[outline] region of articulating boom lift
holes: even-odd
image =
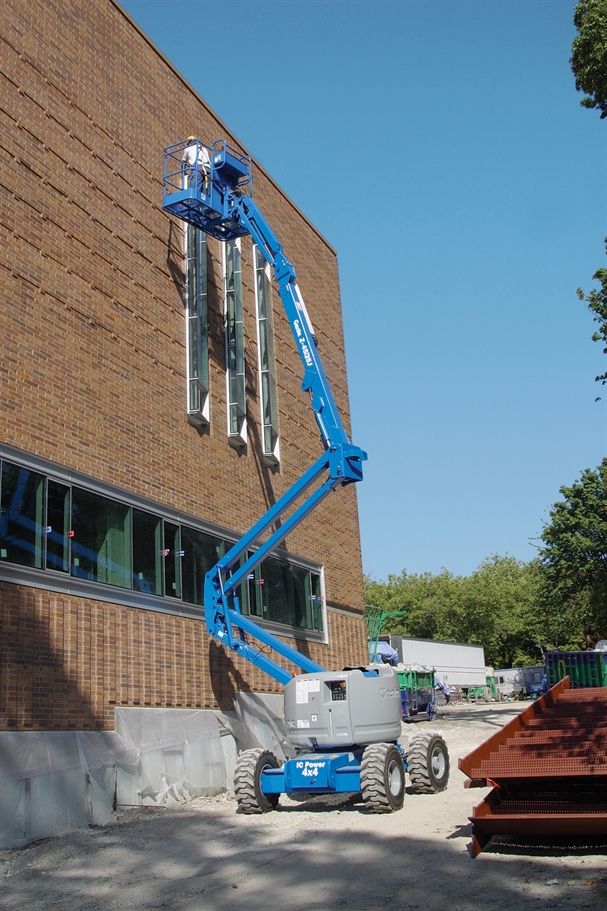
[[[324,449],[322,455],[206,575],[204,593],[205,620],[210,634],[285,685],[285,718],[288,742],[299,754],[280,767],[272,752],[250,749],[241,755],[235,773],[236,800],[245,812],[263,812],[276,806],[280,793],[361,792],[369,810],[383,812],[401,807],[404,796],[404,773],[406,766],[418,790],[435,791],[445,788],[450,768],[446,745],[438,735],[426,734],[416,740],[405,758],[397,741],[401,731],[401,702],[397,673],[390,667],[378,666],[329,672],[276,637],[240,612],[237,590],[255,568],[332,491],[362,479],[362,465],[367,453],[350,442],[341,420],[317,352],[312,328],[296,279],[295,269],[286,257],[278,239],[251,196],[251,160],[219,139],[210,146],[189,138],[165,149],[164,210],[223,241],[249,234],[272,268],[304,367],[302,390],[308,391]],[[248,640],[247,633],[303,670],[296,678]],[[264,535],[306,494],[307,498],[262,542]]]

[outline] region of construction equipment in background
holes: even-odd
[[[571,688],[586,687],[607,687],[607,652],[600,650],[593,650],[589,649],[584,651],[548,651],[544,652],[546,678],[548,686],[552,686],[564,678],[569,676]]]
[[[426,713],[428,720],[433,720],[436,714],[435,689],[435,669],[416,667],[408,667],[399,666],[397,670],[401,694],[402,717],[404,721],[409,721],[420,713]]]
[[[390,634],[390,644],[398,651],[401,663],[408,667],[418,665],[434,668],[436,675],[452,689],[457,688],[466,696],[470,688],[484,688],[486,684],[486,672],[484,651],[483,646],[469,643],[459,643],[401,636]]]
[[[469,818],[473,825],[471,853],[474,858],[482,851],[493,835],[502,834],[519,836],[604,835],[607,830],[607,687],[571,688],[570,677],[566,677],[458,763],[459,767],[471,780],[469,787],[494,787]]]
[[[493,670],[492,680],[493,686],[493,695],[500,701],[504,700],[536,698],[545,691],[545,668],[542,664],[537,666],[514,668],[497,668]]]
[[[588,626],[583,626],[583,637],[581,645],[581,650],[590,650],[599,648],[601,642],[607,642],[599,631],[592,627]]]
[[[417,665],[406,667],[401,664],[397,667],[401,698],[402,717],[404,721],[409,721],[420,713],[426,713],[429,720],[433,719],[436,713],[434,669]],[[382,645],[386,645],[395,657],[395,666],[401,658],[397,650],[392,648],[390,635],[382,637],[382,630],[385,621],[393,617],[406,615],[408,611],[386,611],[379,607],[367,605],[365,609],[365,620],[367,627],[369,654],[371,663],[386,661],[385,657],[381,653]]]
[[[406,615],[407,611],[384,611],[383,608],[367,605],[365,609],[364,617],[367,628],[367,634],[369,646],[369,656],[371,662],[375,662],[377,654],[377,650],[384,622],[388,619],[393,617]]]
[[[245,813],[260,813],[276,807],[280,793],[359,793],[371,812],[388,812],[403,805],[407,766],[412,784],[422,790],[440,791],[448,784],[449,760],[446,744],[438,734],[415,747],[415,761],[411,766],[398,740],[401,733],[401,700],[397,672],[390,667],[374,665],[329,672],[276,637],[240,611],[239,589],[253,571],[333,490],[362,480],[362,465],[367,453],[351,443],[344,428],[317,351],[314,333],[296,278],[295,269],[285,255],[282,245],[253,199],[251,159],[219,139],[209,146],[191,137],[165,149],[163,209],[223,242],[249,234],[272,269],[304,370],[302,389],[308,392],[323,446],[323,454],[206,575],[204,593],[205,621],[210,635],[285,685],[285,720],[288,742],[297,754],[281,766],[272,752],[258,749],[242,752],[236,767],[234,785],[238,805]],[[271,650],[305,672],[297,677],[269,656]],[[249,640],[248,635],[264,645],[265,649]]]

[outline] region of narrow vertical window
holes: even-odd
[[[247,444],[244,344],[241,262],[240,241],[237,239],[225,242],[224,247],[225,335],[226,341],[226,374],[228,413],[228,433],[231,440],[240,445]]]
[[[183,526],[181,526],[181,546],[183,551],[182,570],[182,595],[184,601],[194,604],[204,605],[204,584],[205,574],[212,568],[223,553],[223,542],[214,536]]]
[[[277,465],[280,459],[279,448],[275,364],[270,268],[257,246],[254,246],[255,280],[258,349],[259,357],[260,397],[262,428],[263,457]]]
[[[311,628],[318,630],[323,630],[323,609],[322,580],[320,574],[311,572],[309,575],[309,594],[306,592],[308,602],[311,606],[312,620]]]
[[[201,230],[190,225],[185,226],[186,264],[186,316],[187,378],[187,403],[188,417],[191,422],[200,425],[209,423],[208,364],[208,318],[207,295],[207,257],[206,234]]]
[[[256,567],[254,571],[249,574],[247,579],[246,598],[246,608],[244,611],[241,604],[241,610],[245,613],[254,616],[262,617],[264,605],[263,600],[261,596],[259,567]]]

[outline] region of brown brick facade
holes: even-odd
[[[5,0],[0,13],[0,273],[2,352],[0,363],[0,441],[165,505],[242,533],[282,494],[319,455],[318,433],[308,401],[300,389],[302,367],[275,289],[274,300],[281,467],[276,474],[260,459],[254,288],[251,242],[242,240],[249,444],[244,454],[228,446],[220,246],[210,238],[209,292],[211,424],[201,434],[186,421],[182,241],[181,226],[162,212],[163,147],[192,133],[209,142],[221,136],[238,145],[225,127],[111,0]],[[113,705],[212,706],[229,702],[230,687],[272,692],[273,681],[209,643],[200,621],[57,594],[4,582],[0,584],[2,629],[0,729],[112,728]],[[299,283],[318,336],[323,364],[347,428],[349,416],[336,254],[264,172],[254,165],[254,194],[297,269]],[[327,604],[360,612],[364,606],[356,495],[351,487],[330,497],[285,541],[288,550],[324,565]],[[329,610],[329,646],[300,642],[322,666],[333,667],[365,660],[364,625],[357,615]]]
[[[0,730],[22,730],[113,729],[115,706],[199,708],[232,708],[233,691],[282,692],[282,686],[209,638],[200,621],[32,589],[0,582],[0,628],[2,639],[2,698],[0,704]],[[343,667],[360,648],[360,625],[338,611],[329,611],[330,648],[315,643],[299,642],[299,646],[308,656],[331,667]]]

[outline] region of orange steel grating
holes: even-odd
[[[493,790],[473,811],[472,857],[477,856],[494,834],[534,835],[541,834],[607,835],[607,688],[571,688],[567,677],[458,763],[460,769],[471,779],[471,786],[493,785]]]

